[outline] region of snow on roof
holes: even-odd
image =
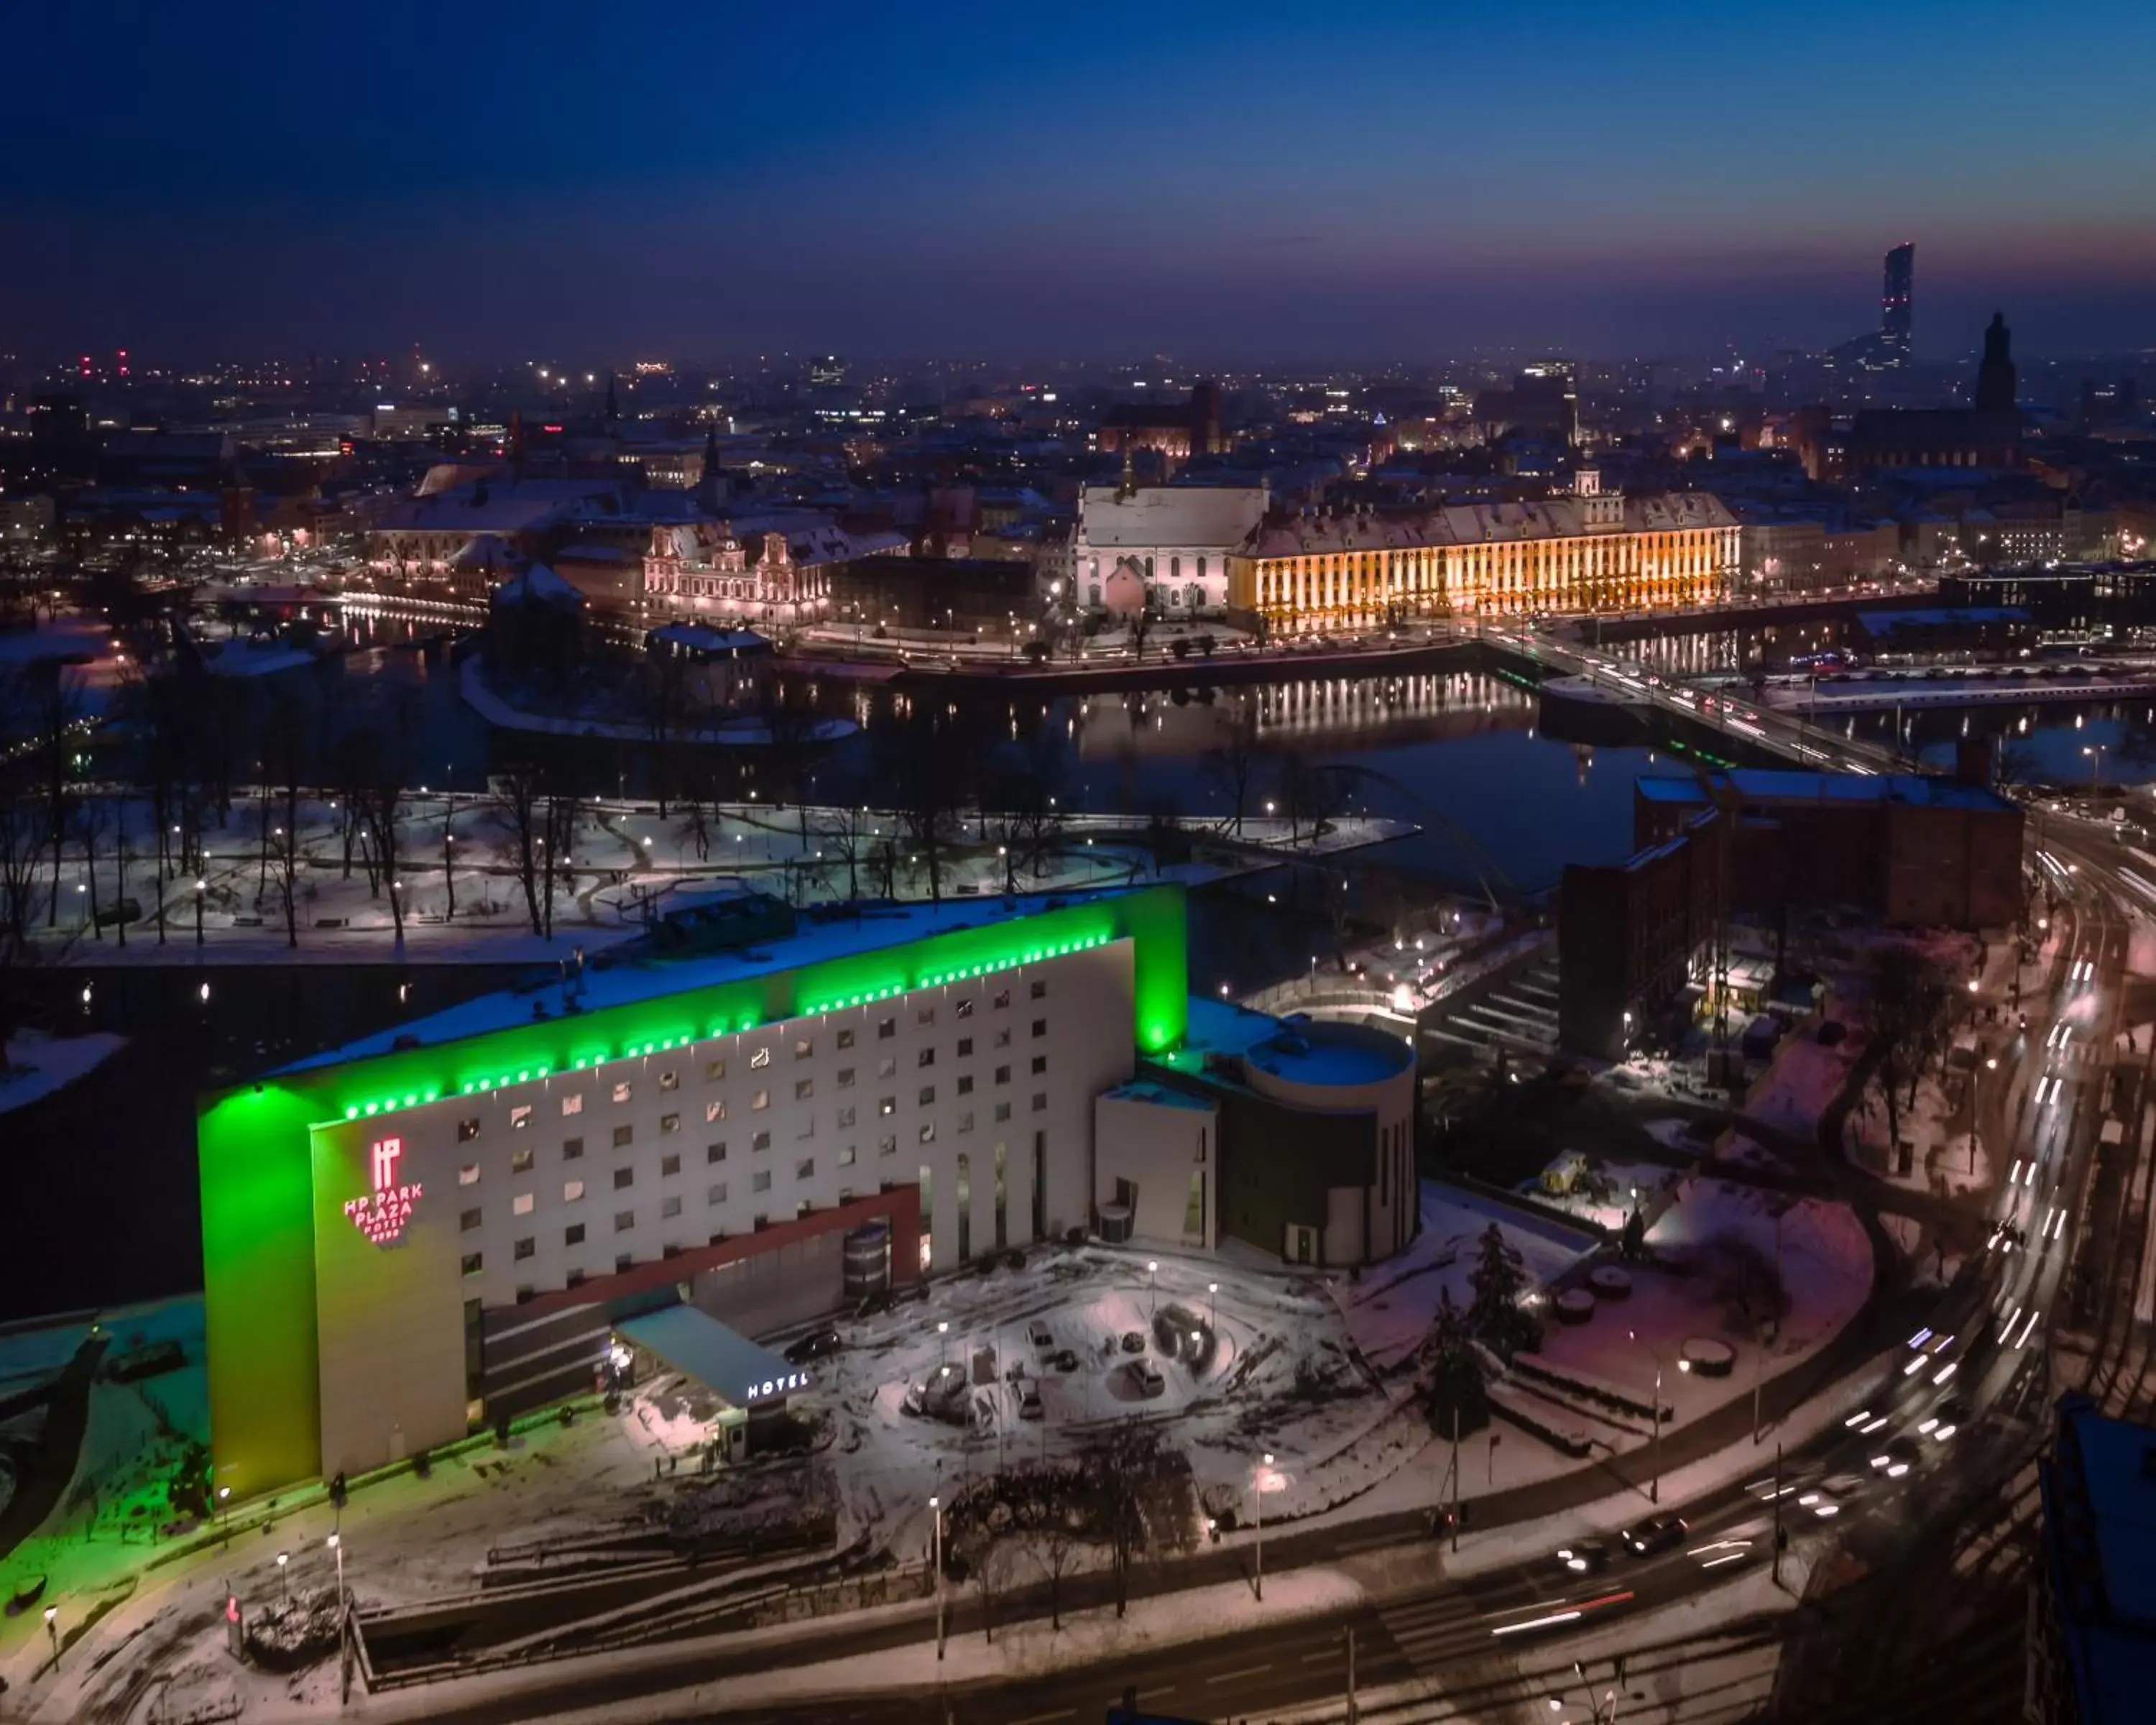
[[[1243,543],[1263,521],[1270,494],[1262,480],[1251,485],[1137,486],[1127,495],[1120,486],[1088,485],[1081,493],[1081,516],[1087,544],[1104,549],[1172,545],[1235,547]]]
[[[493,603],[500,604],[539,603],[568,608],[583,604],[583,595],[568,582],[543,563],[533,562],[519,573],[494,588]]]
[[[1260,526],[1242,547],[1246,555],[1260,557],[1288,557],[1350,551],[1377,551],[1587,536],[1603,531],[1661,531],[1736,526],[1736,519],[1719,500],[1703,492],[1625,497],[1620,518],[1604,527],[1589,525],[1591,500],[1562,497],[1536,501],[1460,505],[1407,515],[1360,513],[1294,517]]]
[[[840,957],[903,946],[935,935],[1014,921],[1056,906],[1096,902],[1126,896],[1120,888],[1038,896],[1009,901],[950,901],[939,905],[910,904],[864,909],[860,916],[804,924],[793,934],[694,958],[628,960],[583,972],[579,1006],[588,1014],[752,978],[764,977]],[[387,1055],[405,1037],[429,1045],[456,1041],[532,1022],[533,994],[511,988],[480,997],[290,1063],[279,1071],[295,1072]]]
[[[475,536],[450,559],[454,567],[474,569],[499,568],[506,571],[516,570],[521,560],[497,534],[481,533]]]
[[[631,1340],[726,1398],[732,1406],[746,1409],[752,1402],[807,1387],[809,1375],[694,1306],[678,1304],[648,1315],[626,1320],[618,1326]]]
[[[1718,784],[1727,784],[1743,803],[1769,805],[1779,803],[1897,802],[1920,806],[2004,812],[2015,809],[2014,803],[1985,787],[1918,774],[1859,774],[1782,769],[1717,770],[1709,776]],[[1637,794],[1654,803],[1707,803],[1709,795],[1694,777],[1654,775],[1636,780]]]

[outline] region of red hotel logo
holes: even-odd
[[[424,1189],[418,1182],[399,1183],[396,1169],[404,1153],[401,1137],[389,1137],[375,1141],[370,1147],[370,1168],[373,1190],[371,1194],[346,1200],[343,1211],[358,1230],[378,1246],[393,1244],[399,1239]]]

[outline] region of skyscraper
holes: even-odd
[[[1882,290],[1881,339],[1884,363],[1905,366],[1910,359],[1912,321],[1913,242],[1904,242],[1885,254]]]
[[[2000,312],[1996,312],[1984,333],[1984,349],[1977,376],[1974,402],[1975,410],[1980,413],[2012,414],[2015,409],[2017,372],[2010,355],[2010,333]]]

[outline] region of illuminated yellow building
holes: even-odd
[[[1258,614],[1271,633],[1354,631],[1409,618],[1551,612],[1588,613],[1666,608],[1716,602],[1731,591],[1739,564],[1739,524],[1719,500],[1702,493],[1677,493],[1651,496],[1571,495],[1532,502],[1447,506],[1405,516],[1353,511],[1298,516],[1263,523],[1228,561],[1229,606]]]

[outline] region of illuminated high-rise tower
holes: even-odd
[[[1881,341],[1884,362],[1891,365],[1906,365],[1910,359],[1912,322],[1913,242],[1904,242],[1885,254],[1882,290]]]

